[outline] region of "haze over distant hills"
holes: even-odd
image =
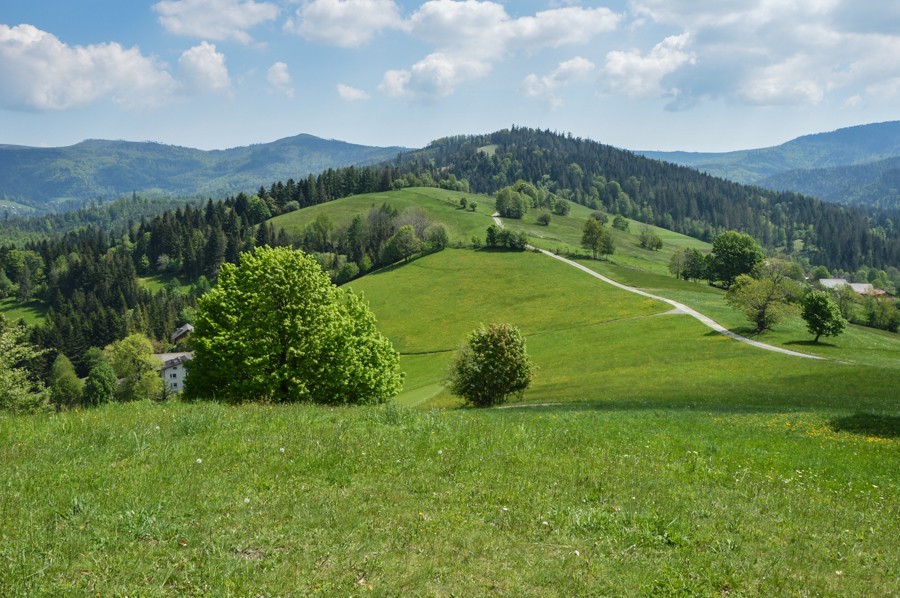
[[[206,151],[151,142],[88,140],[69,147],[46,148],[0,145],[0,199],[37,208],[63,207],[67,202],[76,207],[85,201],[107,201],[134,192],[144,195],[184,198],[199,196],[221,197],[241,191],[252,191],[275,180],[296,179],[331,168],[375,163],[392,158],[406,149],[397,147],[372,147],[319,138],[309,135],[298,135],[268,143],[222,150]]]
[[[645,156],[692,167],[710,174],[745,184],[753,184],[778,191],[792,191],[811,195],[830,202],[886,208],[900,208],[900,120],[845,128],[830,132],[803,136],[774,147],[722,153],[665,152],[645,151],[636,152]]]

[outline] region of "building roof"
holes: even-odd
[[[190,324],[185,324],[185,325],[175,330],[175,332],[171,336],[171,342],[174,343],[178,341],[181,338],[193,332],[195,328]]]
[[[170,353],[154,354],[154,357],[158,359],[162,364],[160,368],[164,370],[173,367],[175,367],[193,358],[193,352],[181,352],[179,353]]]
[[[819,283],[822,287],[830,289],[837,289],[848,285],[849,284],[847,280],[842,278],[831,278],[827,279],[819,279]]]

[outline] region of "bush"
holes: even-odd
[[[480,327],[468,336],[467,343],[456,354],[450,366],[450,371],[446,384],[452,393],[465,399],[468,404],[481,407],[504,403],[510,396],[523,393],[533,380],[534,368],[527,354],[524,338],[516,327],[506,324],[492,324]]]
[[[113,400],[116,388],[117,379],[114,371],[111,365],[104,360],[102,360],[92,367],[85,383],[82,398],[83,405],[94,406],[107,403]]]
[[[0,315],[0,409],[21,412],[32,412],[40,410],[46,406],[48,392],[43,384],[22,364],[39,357],[43,352],[26,342],[27,330],[24,325],[8,325],[4,318]]]
[[[551,213],[545,210],[541,210],[537,216],[536,220],[538,224],[546,226],[550,224],[551,218]]]

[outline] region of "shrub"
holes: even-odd
[[[517,328],[508,324],[491,324],[486,327],[482,325],[468,336],[467,342],[456,354],[451,364],[447,384],[451,392],[465,399],[468,404],[481,407],[504,403],[510,396],[523,393],[533,380],[534,368],[527,354],[525,340]]]

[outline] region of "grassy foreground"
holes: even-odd
[[[645,595],[649,594],[756,595],[896,595],[900,590],[898,556],[897,420],[854,421],[842,417],[728,409],[724,400],[721,409],[668,409],[585,406],[477,411],[407,410],[399,407],[330,409],[305,406],[284,407],[165,404],[110,405],[97,410],[31,417],[0,417],[0,520],[0,583],[5,595],[362,595]]]

